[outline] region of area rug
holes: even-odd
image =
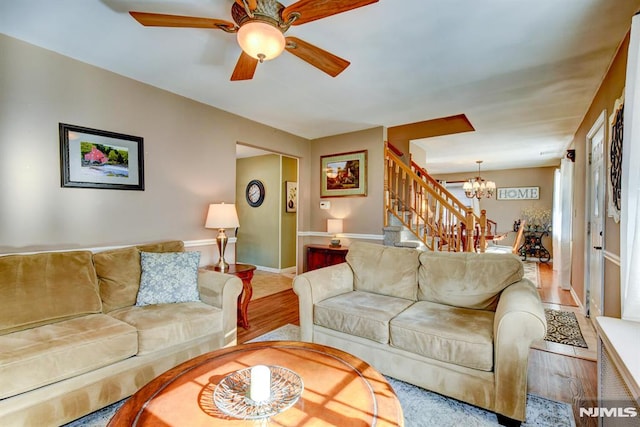
[[[545,314],[547,321],[547,334],[544,339],[547,341],[584,348],[589,348],[583,336],[576,316],[573,312],[557,310],[545,308]]]
[[[524,277],[528,279],[534,283],[537,288],[541,288],[539,272],[538,267],[538,263],[531,261],[523,261],[524,273]]]
[[[498,426],[497,418],[495,414],[471,405],[451,399],[390,377],[386,377],[396,393],[403,409],[406,427],[430,427],[434,426],[445,427],[472,426],[482,427]],[[569,426],[576,427],[571,405],[530,394],[527,399],[526,422],[521,425],[525,427],[560,427]],[[104,427],[123,402],[119,402],[66,425],[66,427]],[[289,324],[261,336],[251,341],[299,340],[299,327]]]
[[[252,279],[252,286],[253,292],[251,301],[280,292],[290,289],[292,289],[292,283],[293,279],[291,275],[289,275],[274,273],[258,270],[256,270]]]

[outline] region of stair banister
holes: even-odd
[[[384,191],[384,226],[388,225],[388,213],[395,217],[431,250],[468,251],[474,251],[476,247],[483,253],[486,243],[486,233],[491,231],[493,222],[487,219],[485,210],[478,216],[474,214],[472,208],[467,207],[422,168],[410,160],[408,166],[394,151],[392,145],[387,143],[385,147]]]

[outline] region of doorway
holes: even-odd
[[[593,320],[598,316],[603,315],[604,309],[603,293],[604,281],[604,259],[603,255],[605,202],[605,184],[606,184],[604,151],[606,136],[606,111],[603,111],[587,134],[586,143],[587,158],[586,167],[585,218],[586,229],[585,236],[585,314]]]
[[[236,144],[236,203],[240,225],[237,236],[236,253],[238,262],[256,265],[258,269],[272,273],[288,273],[295,274],[297,269],[297,241],[298,225],[297,200],[298,159],[287,155],[241,144]],[[261,190],[258,198],[252,200],[249,194],[253,185]],[[291,202],[289,195],[294,190],[295,201]]]

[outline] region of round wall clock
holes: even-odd
[[[246,199],[249,205],[253,207],[258,207],[263,203],[265,195],[265,190],[264,186],[262,182],[258,180],[252,180],[247,184],[246,191]]]

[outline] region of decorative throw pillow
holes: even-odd
[[[153,304],[199,301],[199,295],[197,281],[200,252],[174,252],[162,253],[140,252],[141,272],[140,287],[137,295],[136,306],[141,306]]]

